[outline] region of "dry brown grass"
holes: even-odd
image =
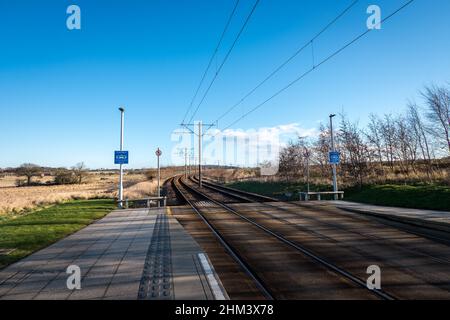
[[[7,187],[15,187],[16,185],[17,180],[21,180],[23,181],[27,180],[23,177],[19,177],[14,175],[7,175],[3,177],[0,177],[0,188]],[[45,176],[43,177],[35,177],[33,178],[33,182],[41,183],[44,184],[53,180],[53,177],[49,176]]]
[[[251,168],[230,168],[225,169],[219,168],[221,169],[211,169],[205,170],[205,175],[213,179],[221,182],[226,183],[233,181],[239,181],[248,179],[252,179],[256,178],[259,174],[259,170]]]
[[[129,187],[124,189],[124,197],[130,199],[140,199],[148,197],[153,195],[156,194],[157,188],[157,182],[158,181],[155,180],[151,181],[145,181],[137,183]]]
[[[73,199],[110,198],[117,197],[117,187],[118,177],[117,173],[94,173],[89,174],[86,178],[85,183],[77,185],[41,186],[21,187],[15,187],[14,182],[19,177],[13,176],[6,176],[0,179],[0,210],[0,214],[4,214],[10,212],[19,212],[31,209],[36,207],[65,201]],[[155,191],[156,187],[156,182],[148,182],[144,174],[126,174],[124,177],[124,196],[130,198],[141,197]],[[51,179],[51,177],[45,177],[44,178]]]

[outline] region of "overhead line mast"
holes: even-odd
[[[193,124],[180,124],[183,126],[190,131],[190,132],[198,137],[198,175],[199,187],[202,187],[202,139],[203,137],[210,128],[214,126],[214,124],[203,124],[200,120],[197,124],[191,123]],[[207,127],[207,129],[202,134],[202,129],[203,127]],[[195,126],[198,126],[198,131],[196,134],[195,130]],[[194,127],[194,130],[189,127]]]

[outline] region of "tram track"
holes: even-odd
[[[350,286],[359,293],[354,297],[354,292],[347,298],[354,299],[360,298],[365,299],[375,298],[391,300],[396,298],[380,289],[370,290],[366,287],[366,282],[347,271],[342,269],[330,262],[315,254],[306,248],[296,243],[239,213],[228,204],[221,202],[194,188],[180,178],[176,182],[174,181],[174,186],[178,191],[187,201],[192,208],[210,227],[213,232],[223,239],[227,246],[228,250],[232,251],[239,259],[246,268],[249,273],[253,274],[253,278],[258,280],[259,286],[264,287],[266,292],[269,292],[272,297],[278,298],[277,294],[280,290],[272,288],[274,281],[263,276],[258,275],[260,268],[264,269],[264,263],[260,261],[253,261],[247,262],[247,257],[241,255],[246,249],[239,248],[242,244],[236,241],[228,241],[226,232],[224,233],[220,226],[218,218],[214,218],[214,214],[205,212],[205,208],[201,205],[202,201],[214,206],[215,210],[222,211],[221,215],[229,214],[240,220],[241,225],[255,233],[259,233],[258,237],[270,238],[271,243],[277,242],[276,245],[281,247],[292,256],[295,254],[295,259],[301,259],[304,264],[315,264],[314,270],[315,276],[319,278],[332,278],[333,286],[339,285],[345,287]],[[341,298],[346,299],[345,293]],[[249,197],[248,201],[254,201]]]
[[[427,238],[400,229],[396,229],[381,222],[364,217],[326,210],[321,207],[317,209],[305,208],[292,203],[258,201],[256,197],[249,198],[247,193],[203,181],[203,189],[211,189],[213,195],[217,192],[227,194],[236,199],[240,197],[241,202],[257,201],[259,205],[251,204],[248,210],[238,209],[239,213],[261,221],[263,225],[267,226],[278,235],[282,234],[288,229],[284,226],[290,225],[292,230],[286,236],[296,244],[299,245],[298,237],[292,236],[294,228],[301,232],[316,237],[318,242],[313,243],[303,236],[307,241],[308,248],[312,248],[317,257],[324,257],[347,270],[349,264],[343,259],[332,252],[341,248],[343,253],[358,256],[369,261],[374,261],[382,259],[383,267],[390,282],[389,296],[401,299],[409,299],[417,296],[425,298],[433,297],[447,298],[450,292],[448,273],[450,261],[448,253],[448,246],[434,242]],[[430,292],[403,290],[398,284],[400,278],[412,288],[423,287]],[[331,251],[321,250],[320,245],[326,242],[332,244],[335,249]],[[367,251],[367,246],[382,248],[374,255]],[[354,238],[353,244],[350,240],[340,242],[339,238]],[[275,221],[279,221],[278,227],[274,229]],[[190,181],[193,185],[197,180],[191,178]],[[381,232],[371,232],[370,227]],[[399,258],[389,258],[390,254]],[[405,263],[406,259],[413,262]],[[237,207],[230,203],[228,206]],[[326,235],[331,233],[331,238]]]

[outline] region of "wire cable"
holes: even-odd
[[[228,51],[219,67],[210,83],[201,100],[197,106],[189,121],[187,122],[191,123],[194,117],[198,111],[200,107],[204,101],[211,88],[218,76],[221,70],[228,59],[230,55],[241,35],[245,29],[249,21],[260,1],[261,0],[256,0],[254,5],[253,6],[251,11],[246,18],[246,19],[235,39],[232,45]]]
[[[322,29],[312,38],[308,41],[295,52],[286,60],[273,71],[263,80],[256,86],[240,99],[239,101],[229,108],[220,116],[214,121],[217,122],[221,120],[236,108],[264,84],[282,69],[288,64],[296,57],[308,47],[311,46],[312,50],[313,62],[314,65],[314,50],[313,45],[314,41],[334,24],[350,10],[354,6],[359,2],[359,0],[355,0],[347,7],[337,16]]]
[[[223,130],[227,129],[239,122],[246,117],[289,88],[315,70],[319,67],[327,62],[349,47],[372,31],[374,29],[367,29],[366,31],[359,35],[343,46],[334,52],[324,59],[319,63],[308,70],[285,86],[279,90],[274,94],[265,100],[248,111],[236,120],[226,126]],[[380,21],[379,24],[383,23],[387,21],[402,10],[414,2],[416,0],[409,0],[399,8]]]
[[[191,109],[200,89],[203,84],[204,81],[209,70],[222,42],[225,35],[228,29],[232,19],[236,11],[239,4],[240,0],[237,0],[232,11],[230,15],[223,31],[221,35],[217,45],[210,59],[206,69],[204,72],[200,82],[197,88],[188,108],[184,116],[182,123],[184,123],[185,120]]]

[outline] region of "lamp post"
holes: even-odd
[[[336,164],[334,163],[332,163],[333,183],[333,191],[335,192],[334,196],[334,200],[338,200],[338,194],[336,193],[338,190],[337,182],[336,169]],[[337,151],[335,149],[334,139],[333,124],[333,119],[336,115],[335,114],[331,114],[329,115],[330,121],[330,125],[331,145],[331,151],[333,152]]]
[[[198,126],[198,140],[199,138],[198,147],[198,159],[199,157],[198,167],[199,175],[198,173],[199,179],[199,186],[201,189],[202,185],[202,123],[203,122],[199,121]]]
[[[188,166],[187,162],[187,158],[188,156],[187,152],[187,148],[184,149],[185,161],[185,169],[184,167],[185,175],[185,179],[187,179],[187,174],[188,176],[187,169],[187,164]]]
[[[157,196],[159,199],[160,195],[160,157],[162,154],[161,150],[158,147],[155,153],[157,157]],[[158,208],[160,205],[160,201],[158,198]]]
[[[119,208],[123,208],[123,166],[124,165],[120,164],[120,168],[119,187],[119,191],[118,189],[119,195]],[[120,137],[120,151],[123,151],[124,125],[124,112],[125,112],[124,108],[120,107],[119,110],[121,113],[121,118]]]
[[[308,194],[306,198],[308,198],[308,197],[310,190],[310,156],[310,152],[307,147],[304,147],[304,156],[306,160],[306,169],[307,187],[307,194]]]

